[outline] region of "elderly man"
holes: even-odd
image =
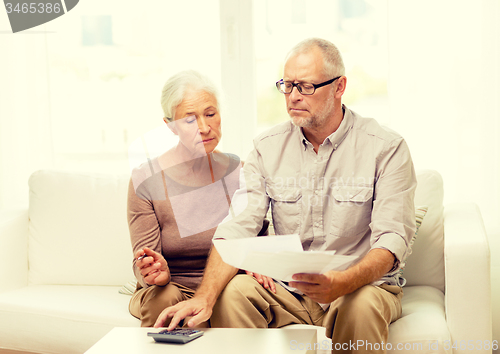
[[[337,352],[349,352],[356,349],[366,352],[383,352],[382,342],[387,342],[389,324],[401,316],[401,302],[404,279],[400,277],[400,264],[407,252],[409,242],[415,230],[414,211],[414,196],[416,180],[410,153],[404,140],[396,133],[382,128],[375,120],[362,118],[341,103],[347,81],[341,56],[336,47],[326,40],[314,38],[297,44],[287,56],[283,79],[277,82],[277,89],[285,95],[287,110],[292,120],[277,126],[255,138],[255,147],[243,168],[248,202],[244,211],[233,219],[219,226],[215,234],[215,239],[257,236],[270,203],[276,234],[299,234],[304,250],[336,250],[336,254],[356,256],[356,262],[345,271],[331,270],[323,274],[295,274],[287,285],[257,274],[236,274],[238,270],[223,263],[216,250],[212,249],[202,284],[193,299],[165,310],[155,325],[161,325],[167,317],[173,317],[170,329],[186,316],[192,316],[187,325],[196,325],[211,316],[211,325],[215,327],[280,327],[294,323],[322,325],[333,342],[332,349]],[[353,347],[360,340],[367,344],[365,348]]]

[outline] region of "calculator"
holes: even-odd
[[[166,329],[159,332],[148,332],[148,336],[153,337],[156,342],[179,343],[183,344],[193,340],[203,335],[204,333],[203,331],[192,329],[177,328],[170,331],[166,330]]]

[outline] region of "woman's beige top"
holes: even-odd
[[[157,158],[133,170],[128,193],[128,203],[127,214],[131,239],[134,254],[145,247],[149,248],[163,255],[167,262],[171,273],[171,281],[179,283],[192,289],[196,289],[200,284],[214,232],[219,224],[229,213],[229,201],[239,186],[239,174],[242,164],[237,156],[228,154],[229,160],[229,166],[223,178],[204,186],[195,187],[186,185],[179,181],[168,177],[177,175],[171,170],[180,166],[175,166],[162,170]],[[143,287],[148,287],[134,263],[134,272],[139,283]]]

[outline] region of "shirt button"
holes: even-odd
[[[318,195],[319,193],[318,189],[317,191],[316,189],[314,192],[315,195]]]

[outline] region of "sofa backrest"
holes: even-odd
[[[37,171],[29,179],[30,192],[28,253],[29,261],[29,284],[111,285],[123,285],[134,278],[132,270],[132,252],[126,216],[126,202],[129,177],[85,174],[53,171]]]
[[[415,202],[415,206],[428,206],[428,210],[418,231],[417,237],[412,248],[412,253],[407,260],[403,275],[407,281],[407,286],[416,285],[425,285],[432,286],[444,292],[445,281],[444,266],[444,235],[443,212],[443,180],[439,173],[433,170],[417,171],[417,180],[418,184],[416,189]]]
[[[53,171],[37,171],[30,177],[29,234],[29,280],[31,284],[118,285],[122,285],[135,278],[132,272],[132,252],[126,216],[127,194],[129,175],[100,175]],[[407,281],[407,286],[416,285],[430,285],[444,292],[443,185],[442,177],[435,170],[417,171],[418,184],[415,201],[416,206],[428,205],[428,211],[423,221],[403,274]]]

